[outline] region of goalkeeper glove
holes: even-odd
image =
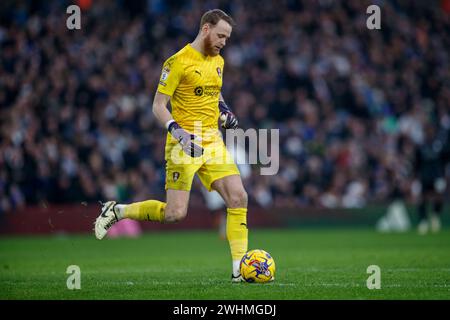
[[[168,124],[167,128],[170,133],[181,145],[184,152],[191,157],[199,157],[203,154],[204,150],[201,146],[197,145],[193,141],[198,138],[193,134],[189,133],[180,127],[178,123],[172,120],[173,121]]]
[[[238,121],[236,117],[229,108],[224,101],[219,101],[219,107],[221,124],[222,128],[227,129],[236,129],[238,125]]]

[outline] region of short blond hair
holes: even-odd
[[[220,20],[224,20],[225,21],[233,27],[236,25],[234,21],[231,16],[230,16],[223,11],[219,9],[214,9],[208,11],[204,13],[201,19],[200,26],[200,30],[203,26],[203,25],[207,23],[213,25],[211,26],[215,26]]]

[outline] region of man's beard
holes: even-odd
[[[204,50],[206,55],[210,56],[214,56],[218,55],[218,53],[215,49],[213,45],[209,34],[204,40]]]

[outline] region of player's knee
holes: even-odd
[[[186,217],[187,211],[187,209],[182,207],[171,207],[167,208],[166,206],[164,222],[169,223],[176,223],[182,220]]]
[[[245,190],[241,190],[239,191],[235,191],[230,195],[228,207],[233,208],[242,208],[247,207],[248,200],[248,196],[246,191]]]

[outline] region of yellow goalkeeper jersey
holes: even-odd
[[[219,113],[218,105],[219,97],[221,91],[224,62],[223,58],[219,55],[215,56],[205,56],[189,44],[165,61],[158,86],[158,92],[171,96],[172,116],[177,123],[186,130],[192,133],[194,132],[194,121],[198,127],[201,122],[202,135],[208,130],[212,129],[217,130]]]

